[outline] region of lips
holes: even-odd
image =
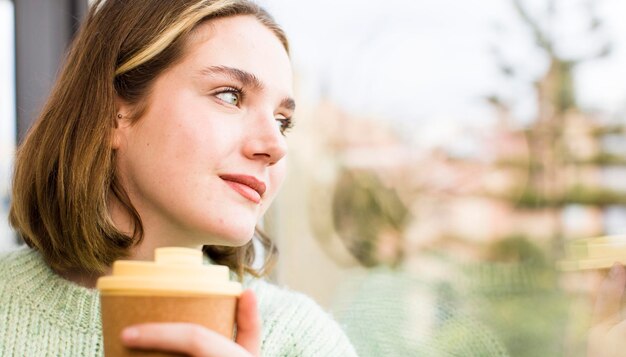
[[[261,181],[252,176],[244,175],[228,174],[218,176],[222,179],[234,190],[240,194],[245,198],[255,203],[260,203],[262,197],[266,190],[266,185]]]

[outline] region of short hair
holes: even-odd
[[[379,245],[386,242],[381,242],[382,236],[387,230],[397,233],[399,239],[409,221],[412,217],[409,210],[399,197],[395,189],[384,185],[376,172],[368,169],[349,169],[345,168],[341,171],[335,184],[332,201],[332,214],[334,227],[339,237],[347,249],[360,264],[366,267],[372,267],[382,264],[393,266],[399,265],[404,257],[404,252],[401,248],[391,261],[382,261],[378,254]]]
[[[112,133],[116,123],[116,95],[135,106],[130,120],[137,120],[144,111],[151,86],[159,75],[182,58],[188,38],[200,24],[214,19],[243,15],[253,16],[276,35],[289,54],[289,45],[285,34],[265,10],[248,0],[96,0],[77,34],[51,93],[38,118],[17,151],[9,222],[28,245],[39,251],[52,269],[62,272],[73,269],[101,273],[116,260],[128,256],[131,248],[143,239],[142,220],[116,175],[115,154],[112,145]],[[241,276],[247,272],[256,276],[266,273],[275,261],[277,251],[271,240],[257,228],[256,233],[266,252],[264,265],[258,270],[252,269],[255,253],[252,240],[242,247],[205,246],[203,250],[215,263],[227,265]],[[117,229],[112,220],[107,204],[109,195],[115,195],[134,222],[134,231],[130,236]]]

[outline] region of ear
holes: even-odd
[[[130,117],[132,112],[131,107],[128,103],[116,95],[115,101],[116,107],[116,112],[114,120],[115,126],[112,133],[112,148],[115,150],[119,149],[123,142],[127,131],[130,126],[131,122]]]

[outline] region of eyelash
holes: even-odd
[[[219,91],[214,94],[215,95],[226,93],[231,93],[237,95],[237,100],[239,104],[244,100],[245,96],[245,92],[243,88],[235,87],[227,87]],[[282,135],[286,135],[286,133],[290,131],[294,126],[293,119],[290,117],[286,117],[288,118],[275,119],[282,124],[281,125],[280,130]]]
[[[226,87],[215,93],[213,94],[216,95],[216,96],[220,94],[229,93],[236,95],[238,103],[241,103],[244,99],[246,95],[246,94],[243,88],[235,87]]]
[[[281,126],[280,130],[282,135],[286,135],[294,126],[294,123],[292,118],[290,116],[289,118],[277,119],[277,121],[281,122]]]

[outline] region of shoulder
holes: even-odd
[[[298,356],[357,356],[353,348],[345,334],[336,321],[315,302],[307,296],[284,287],[280,287],[261,279],[247,279],[244,285],[254,291],[256,295],[261,316],[263,329],[262,344],[263,355]]]
[[[31,260],[36,256],[36,252],[26,246],[23,246],[7,251],[0,251],[0,275],[7,276],[5,275],[10,275],[12,269]]]
[[[26,246],[22,246],[11,250],[0,252],[0,287],[9,286],[11,281],[15,281],[27,270],[31,270],[35,264],[38,258],[36,251],[31,249]]]
[[[256,279],[252,278],[245,281],[244,286],[254,291],[260,308],[264,310],[263,312],[273,314],[283,312],[287,309],[292,311],[305,309],[308,310],[318,310],[317,313],[323,314],[323,310],[309,297],[301,293],[291,290],[286,287],[281,287],[262,279]]]

